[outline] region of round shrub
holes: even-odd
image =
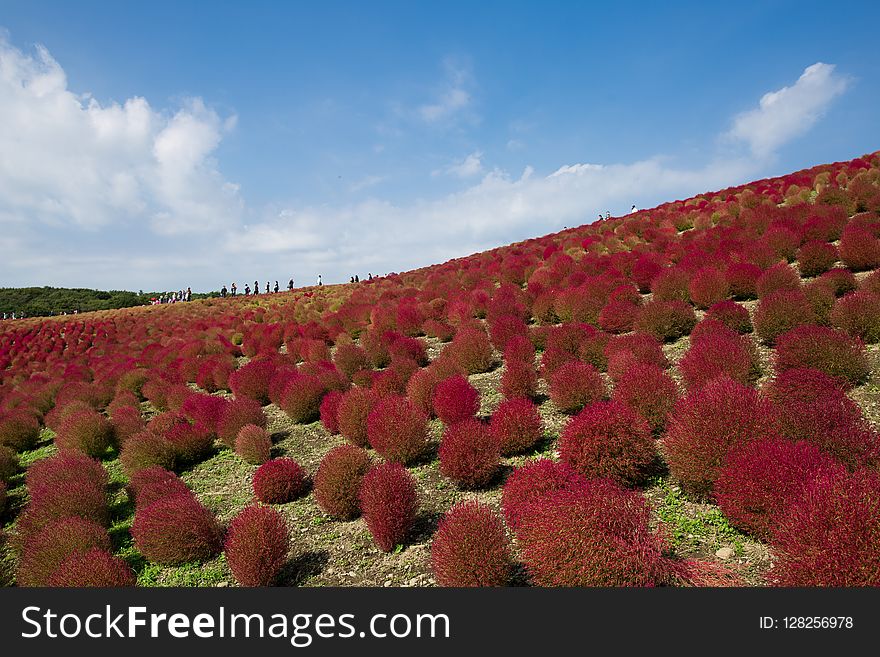
[[[263,503],[272,504],[283,504],[292,501],[305,493],[308,485],[308,477],[306,471],[292,458],[284,457],[270,460],[258,467],[253,476],[253,488],[256,498]]]
[[[584,406],[600,399],[606,394],[606,388],[601,376],[591,364],[578,362],[569,362],[559,367],[549,381],[550,399],[559,410],[566,413],[574,413],[580,411]]]
[[[715,494],[718,506],[734,525],[764,541],[771,540],[773,530],[792,502],[802,497],[808,485],[818,477],[842,468],[834,459],[820,450],[817,446],[803,441],[797,442],[776,438],[748,441],[728,453],[715,484]]]
[[[837,248],[832,244],[821,241],[810,241],[805,244],[798,250],[797,255],[798,266],[802,276],[809,277],[818,276],[826,272],[832,268],[839,258],[839,254]]]
[[[467,489],[475,489],[486,485],[492,480],[500,465],[500,446],[488,425],[470,417],[447,427],[442,436],[439,450],[440,472],[461,487]]]
[[[131,437],[125,444],[120,453],[120,460],[126,473],[130,477],[138,471],[153,466],[158,466],[168,470],[174,470],[176,463],[176,451],[174,445],[165,437],[146,431]]]
[[[371,362],[367,353],[363,348],[353,344],[344,344],[338,346],[334,355],[334,362],[340,371],[349,378],[356,372],[366,369],[371,369]]]
[[[824,281],[828,284],[835,296],[841,296],[860,287],[853,273],[846,269],[842,268],[834,268],[823,274],[818,279]],[[864,279],[862,283],[864,285],[868,279]]]
[[[321,400],[326,390],[320,379],[311,375],[303,374],[293,378],[282,391],[279,403],[280,408],[296,423],[309,423],[319,419]]]
[[[869,230],[858,227],[850,226],[844,230],[840,240],[839,250],[841,259],[847,268],[853,271],[862,271],[880,268],[880,240]]]
[[[433,398],[436,386],[441,379],[436,370],[430,367],[417,370],[410,378],[406,387],[406,397],[429,418],[434,415]]]
[[[800,236],[793,230],[781,225],[776,225],[769,228],[761,237],[762,243],[766,244],[772,251],[776,257],[789,261],[793,260],[797,249],[801,242]],[[799,225],[796,229],[800,230]]]
[[[463,371],[470,375],[489,371],[493,365],[492,348],[488,335],[481,329],[467,328],[458,331],[452,341],[446,349],[450,350],[453,359]]]
[[[502,315],[493,319],[489,325],[489,332],[492,343],[497,350],[503,352],[506,350],[508,342],[515,337],[523,337],[527,338],[528,332],[528,327],[524,321],[519,317],[512,315]]]
[[[16,452],[20,452],[31,449],[35,446],[39,437],[40,429],[39,423],[33,415],[22,411],[14,411],[0,414],[0,446],[7,446]]]
[[[731,448],[750,440],[778,436],[780,431],[776,411],[771,401],[753,389],[724,377],[719,377],[697,390],[690,392],[677,403],[669,422],[667,433],[662,442],[664,455],[671,473],[687,491],[701,497],[709,496],[727,453]]]
[[[501,519],[490,507],[475,500],[455,504],[441,519],[431,545],[431,565],[435,580],[439,586],[458,587],[478,587],[503,586],[508,583],[512,566],[512,551]]]
[[[588,478],[606,477],[624,485],[634,485],[643,482],[657,458],[657,453],[648,423],[626,405],[616,401],[591,403],[566,425],[559,439],[559,452],[561,460]]]
[[[814,480],[797,502],[789,506],[773,536],[775,563],[770,575],[771,583],[778,586],[795,587],[831,586],[836,587],[880,586],[880,477],[876,472],[860,470],[852,474],[823,476]]]
[[[520,397],[533,398],[537,395],[538,376],[532,361],[526,362],[515,360],[507,360],[501,379],[501,391],[503,396],[508,399]]]
[[[742,384],[747,384],[757,379],[760,374],[760,366],[757,354],[750,340],[746,337],[734,334],[730,335],[720,332],[704,334],[698,339],[692,339],[691,346],[679,363],[679,368],[688,389],[699,388],[719,376],[725,375]]]
[[[290,545],[289,531],[285,520],[281,513],[269,507],[251,505],[242,510],[230,523],[224,546],[224,552],[231,571],[239,585],[247,587],[259,587],[272,585],[286,563]]]
[[[163,480],[158,478],[151,482],[143,482],[139,485],[138,490],[134,497],[135,505],[136,509],[145,507],[162,498],[180,495],[192,495],[185,482],[175,475],[171,478]],[[163,470],[155,467],[150,469]]]
[[[801,283],[799,274],[794,268],[783,262],[780,262],[764,271],[757,281],[756,288],[758,297],[762,299],[776,292],[783,291],[790,291],[800,289]]]
[[[172,481],[180,481],[176,474],[159,466],[150,466],[150,467],[139,470],[131,475],[128,487],[129,495],[136,502],[139,495],[146,489],[155,485],[162,484]]]
[[[550,347],[543,352],[541,359],[541,375],[544,379],[549,381],[555,373],[562,365],[578,361],[577,355],[555,347]]]
[[[514,361],[519,361],[530,364],[534,364],[536,350],[534,345],[528,335],[523,336],[515,336],[508,341],[503,353],[504,361],[507,363]]]
[[[110,551],[111,547],[109,537],[105,528],[90,520],[76,516],[72,516],[58,520],[46,525],[39,531],[26,539],[20,560],[16,578],[17,585],[23,587],[36,587],[47,586],[52,575],[71,554],[97,548]]]
[[[673,341],[684,335],[688,334],[696,323],[696,318],[690,305],[682,301],[660,301],[652,300],[644,305],[634,326],[635,330],[649,334],[664,342]]]
[[[48,587],[91,588],[101,588],[132,587],[136,586],[136,577],[130,566],[121,558],[113,555],[108,551],[99,547],[94,547],[87,550],[77,550],[68,555],[49,578],[47,582]]]
[[[732,300],[725,300],[714,304],[707,310],[703,320],[718,321],[734,331],[738,333],[747,333],[752,331],[752,325],[748,311],[746,308]]]
[[[246,398],[258,401],[262,407],[270,402],[269,393],[270,382],[275,372],[275,365],[271,360],[265,359],[252,360],[235,371],[228,378],[228,384],[236,398]]]
[[[773,344],[780,335],[798,326],[816,322],[817,318],[812,305],[802,290],[784,290],[769,295],[761,300],[755,313],[754,324],[756,332],[766,344]]]
[[[38,479],[28,479],[29,503],[18,520],[17,529],[19,537],[24,539],[37,533],[52,522],[73,516],[80,517],[104,525],[108,523],[109,515],[105,486],[87,478],[80,478],[84,471],[76,466],[65,471],[43,472]]]
[[[330,434],[339,434],[338,411],[344,393],[340,391],[334,390],[325,394],[321,402],[319,412],[321,423]]]
[[[650,287],[654,299],[661,301],[671,301],[675,300],[684,301],[688,301],[690,297],[689,287],[690,279],[690,273],[683,269],[677,268],[667,268],[658,274],[652,281]]]
[[[762,273],[761,268],[754,264],[742,262],[733,264],[728,267],[726,271],[726,275],[729,285],[730,294],[736,299],[741,300],[745,300],[757,298],[757,281]]]
[[[608,373],[615,381],[634,362],[652,364],[662,369],[666,368],[669,363],[663,351],[661,342],[653,336],[643,333],[634,333],[629,335],[615,336],[609,341],[603,350],[608,362]]]
[[[598,317],[598,324],[605,331],[616,334],[632,331],[636,319],[639,313],[640,305],[624,300],[613,300],[604,306]]]
[[[811,442],[853,469],[860,466],[871,466],[880,456],[880,442],[876,433],[865,419],[857,403],[847,396],[845,383],[840,379],[814,369],[789,369],[779,373],[767,387],[767,394],[780,409],[780,424],[784,435],[794,440]]]
[[[116,408],[111,418],[110,422],[113,433],[113,438],[115,443],[121,446],[131,437],[145,430],[146,426],[144,422],[139,409],[126,406]]]
[[[729,285],[725,273],[713,267],[706,267],[697,272],[690,281],[688,287],[689,297],[696,307],[704,309],[727,298],[729,294]]]
[[[367,433],[370,446],[387,461],[408,464],[425,455],[429,446],[428,441],[427,418],[422,411],[406,398],[397,396],[383,398],[370,413],[367,419]]]
[[[103,490],[108,484],[108,474],[99,461],[77,451],[61,452],[48,458],[38,460],[29,466],[26,472],[26,483],[30,492],[39,489],[63,489],[72,482],[79,482],[90,485]]]
[[[480,394],[468,381],[463,375],[453,375],[438,383],[435,389],[433,401],[434,409],[437,416],[444,424],[449,425],[468,419],[474,418],[479,411],[480,405]]]
[[[0,481],[7,481],[17,473],[19,468],[19,460],[17,455],[11,448],[0,445]]]
[[[522,397],[515,397],[502,401],[492,416],[490,422],[490,429],[496,441],[499,445],[501,455],[508,456],[523,453],[533,448],[542,439],[542,420],[537,408],[530,399]]]
[[[678,391],[674,380],[666,373],[655,365],[635,362],[615,382],[612,399],[623,404],[637,413],[647,421],[652,431],[657,432],[664,428],[678,398]]]
[[[670,564],[663,554],[665,547],[661,538],[649,529],[650,509],[643,496],[635,491],[629,491],[608,480],[599,479],[572,490],[559,490],[548,493],[532,504],[521,520],[518,536],[522,557],[531,579],[536,585],[553,587],[630,586],[655,586],[667,583],[671,580]]]
[[[842,330],[850,335],[870,344],[880,342],[880,296],[865,291],[856,291],[837,300],[831,310],[829,319],[832,326]]]
[[[775,358],[775,365],[778,372],[794,368],[807,368],[816,369],[830,375],[840,377],[851,385],[859,385],[867,380],[870,370],[864,345],[858,338],[851,338],[844,332],[826,327],[807,325],[797,327],[778,337]]]
[[[853,287],[838,294],[838,296],[857,288],[862,292],[869,293],[880,296],[880,270],[873,272],[864,278],[856,285],[855,277],[850,274],[852,277]],[[835,270],[838,271],[844,272],[848,270]]]
[[[360,504],[364,519],[378,548],[386,553],[393,550],[396,545],[404,543],[407,535],[413,526],[418,505],[415,479],[400,463],[383,463],[371,467],[363,478],[359,494]]]
[[[213,514],[192,495],[179,494],[160,498],[151,504],[137,509],[131,529],[135,546],[151,564],[175,565],[208,560],[220,552],[222,545],[222,531]]]
[[[358,495],[363,478],[370,466],[369,456],[366,451],[353,445],[342,445],[328,452],[321,462],[315,475],[313,488],[316,501],[322,510],[333,518],[348,520],[356,518],[360,513]]]
[[[217,424],[217,434],[221,441],[229,448],[234,448],[236,438],[241,428],[249,423],[265,428],[267,423],[266,416],[259,402],[251,399],[242,398],[230,401],[224,407]]]
[[[379,395],[374,390],[363,388],[354,388],[344,393],[338,409],[337,416],[339,431],[346,440],[355,446],[364,447],[368,445],[367,419],[370,413],[380,400]]]
[[[235,447],[235,453],[246,462],[255,465],[260,465],[269,460],[272,442],[267,432],[262,428],[255,425],[245,425],[239,432],[236,438]]]

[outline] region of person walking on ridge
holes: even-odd
[[[249,285],[246,284],[244,293],[246,297],[250,295],[250,289]]]
[[[276,279],[274,286],[274,293],[278,293],[279,291],[279,283]]]
[[[227,295],[227,289],[225,285],[225,284],[221,287],[220,294],[222,298],[225,298]]]
[[[236,296],[237,288],[236,284],[234,281],[231,285],[231,296],[235,297]]]
[[[258,281],[255,281],[253,293],[254,295],[258,295],[259,293],[259,285]]]
[[[288,291],[292,291],[294,288],[294,282],[292,278],[289,280],[288,287]]]

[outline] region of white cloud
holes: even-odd
[[[480,151],[475,151],[464,158],[456,161],[442,169],[433,171],[431,174],[435,176],[444,174],[454,176],[460,178],[470,178],[478,175],[483,172],[482,158],[484,154]]]
[[[45,48],[37,45],[35,55],[29,55],[14,47],[0,34],[0,218],[13,216],[55,227],[72,226],[92,230],[103,229],[116,224],[149,220],[159,234],[211,231],[235,223],[243,208],[236,186],[223,179],[211,157],[225,132],[234,127],[234,118],[225,122],[199,99],[189,100],[171,116],[154,110],[144,98],[134,96],[123,103],[102,104],[88,94],[76,94],[68,88],[66,74]]]
[[[833,99],[842,94],[851,84],[851,78],[835,73],[835,65],[819,62],[806,68],[795,84],[765,94],[760,100],[758,108],[743,113],[735,118],[733,128],[725,135],[730,139],[746,141],[756,157],[766,157],[790,140],[806,133],[825,112]]]
[[[449,120],[471,105],[472,97],[468,89],[472,83],[470,69],[448,58],[444,63],[446,74],[446,79],[435,101],[419,107],[418,112],[422,120],[430,124],[434,124]]]
[[[375,186],[383,182],[387,179],[387,176],[373,175],[367,175],[349,186],[349,192],[355,193]]]

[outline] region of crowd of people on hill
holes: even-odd
[[[261,287],[259,281],[255,280],[252,288],[249,283],[245,285],[243,292],[244,296],[253,296],[261,294]],[[238,293],[238,287],[235,281],[228,288],[224,283],[220,290],[220,296],[224,298],[228,296],[235,297]],[[265,284],[265,294],[276,293],[280,291],[279,281],[276,280],[273,287],[268,280]],[[294,288],[294,279],[292,278],[288,281],[287,290],[291,292]],[[350,276],[350,283],[360,283],[359,275]],[[318,274],[316,286],[323,286],[322,276]],[[369,272],[367,280],[371,280],[375,277]]]
[[[150,302],[151,305],[157,305],[181,302],[188,302],[192,300],[192,292],[190,287],[187,287],[186,290],[173,291],[164,293],[157,297],[153,297]]]

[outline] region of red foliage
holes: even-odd
[[[867,380],[870,370],[864,345],[858,338],[852,338],[842,331],[824,327],[807,325],[797,327],[779,336],[776,347],[775,366],[778,372],[794,368],[807,368],[816,369],[833,376],[840,377],[851,385],[858,385]]]
[[[113,555],[108,551],[99,547],[94,547],[87,550],[76,550],[63,559],[59,566],[49,578],[46,583],[48,587],[90,588],[136,587],[136,577],[130,566],[121,558]]]
[[[810,241],[805,244],[798,250],[797,255],[798,267],[802,276],[808,277],[817,276],[830,270],[839,259],[839,253],[837,248],[832,244],[822,241]]]
[[[715,485],[715,493],[717,504],[734,525],[765,541],[771,538],[773,531],[791,503],[803,496],[807,487],[818,477],[842,469],[841,465],[814,445],[803,441],[797,442],[776,438],[748,441],[728,453]]]
[[[760,366],[757,353],[748,337],[720,332],[712,332],[699,335],[699,339],[692,338],[692,344],[678,365],[688,389],[698,388],[718,377],[724,375],[742,384],[748,384],[756,379],[760,374]]]
[[[395,546],[404,542],[414,523],[418,505],[415,479],[400,463],[383,463],[372,466],[363,478],[359,494],[359,499],[364,519],[378,548],[385,552],[391,551]]]
[[[425,455],[429,446],[427,439],[427,416],[414,404],[405,397],[390,396],[380,400],[367,417],[367,434],[369,443],[386,461],[408,464]]]
[[[703,320],[710,320],[719,321],[737,333],[747,333],[752,331],[752,325],[748,311],[745,307],[731,300],[726,300],[714,304],[707,310]]]
[[[112,444],[114,436],[113,427],[105,416],[93,410],[81,410],[66,415],[55,439],[56,445],[62,450],[77,450],[94,457],[102,456]]]
[[[447,348],[450,352],[450,355],[462,370],[468,374],[474,374],[489,371],[493,365],[492,346],[489,339],[484,330],[473,328],[460,329]]]
[[[876,237],[870,230],[854,226],[849,226],[844,230],[840,240],[839,250],[841,259],[846,267],[854,271],[864,271],[880,267],[880,238]]]
[[[528,508],[521,518],[518,535],[523,560],[534,583],[540,586],[655,586],[668,583],[672,576],[671,564],[664,556],[665,545],[660,537],[649,529],[650,509],[643,496],[635,491],[629,491],[608,480],[599,479],[572,490],[559,490],[545,494]]]
[[[147,506],[139,507],[136,511],[131,531],[135,546],[151,563],[171,565],[208,560],[220,552],[222,545],[222,531],[213,514],[191,495],[179,494],[160,498]]]
[[[252,505],[244,509],[231,521],[225,541],[224,550],[227,562],[236,580],[241,586],[250,587],[269,586],[275,581],[287,561],[287,557],[290,547],[290,542],[287,524],[282,514],[269,507]]]
[[[437,384],[433,399],[433,404],[436,415],[447,426],[476,416],[480,407],[480,394],[468,381],[463,375],[453,375]]]
[[[602,308],[598,318],[598,324],[604,330],[616,334],[628,332],[632,330],[635,321],[639,314],[640,306],[625,300],[612,300]]]
[[[255,425],[250,424],[242,427],[237,435],[235,445],[235,451],[238,456],[248,463],[255,465],[259,465],[264,463],[269,460],[272,443],[270,437],[264,429]]]
[[[145,430],[146,426],[144,422],[139,409],[128,406],[122,406],[115,409],[110,422],[113,432],[114,442],[121,446],[131,437]]]
[[[337,347],[334,357],[334,362],[339,370],[349,378],[356,372],[365,369],[370,369],[371,365],[370,358],[363,348],[353,344],[344,344]]]
[[[829,319],[833,327],[843,330],[851,336],[859,338],[867,343],[875,343],[880,342],[880,295],[865,291],[855,291],[837,300],[831,310]]]
[[[645,333],[634,333],[629,335],[615,336],[609,340],[603,351],[608,361],[608,373],[614,380],[628,369],[633,362],[652,364],[662,369],[668,367],[668,361],[663,352],[661,342],[653,336]]]
[[[490,429],[496,441],[499,445],[501,455],[508,456],[525,452],[531,449],[542,439],[542,420],[536,406],[530,399],[522,397],[514,397],[502,401],[492,416],[490,422]]]
[[[783,290],[762,298],[755,313],[754,322],[755,330],[765,343],[772,344],[784,333],[801,325],[811,324],[817,321],[817,317],[809,300],[802,290]]]
[[[440,472],[464,489],[475,489],[484,486],[490,482],[498,470],[500,455],[500,446],[489,427],[475,418],[460,421],[447,427],[443,434],[439,450]]]
[[[663,270],[659,275],[655,277],[651,283],[651,291],[653,294],[653,299],[657,301],[688,301],[690,298],[689,286],[690,280],[690,273],[683,269],[675,268],[669,268]]]
[[[510,360],[505,363],[505,368],[501,378],[501,391],[505,398],[510,399],[520,397],[533,398],[537,395],[538,376],[534,366],[531,363],[514,360]]]
[[[593,366],[586,363],[576,362],[568,362],[559,367],[552,375],[549,383],[550,397],[556,407],[564,413],[574,413],[579,411],[585,406],[604,397],[606,393],[606,388],[601,376]]]
[[[690,300],[699,308],[704,309],[727,298],[730,292],[728,280],[724,272],[712,267],[706,267],[697,272],[690,281],[688,288]]]
[[[212,451],[215,437],[203,425],[193,425],[185,422],[174,427],[163,436],[172,444],[175,455],[175,467],[185,467],[199,462],[208,456]]]
[[[652,300],[643,306],[634,326],[635,330],[650,334],[662,341],[673,341],[684,335],[688,334],[696,323],[696,318],[690,305],[682,301],[662,301]]]
[[[625,405],[637,413],[646,420],[653,431],[658,432],[664,427],[678,397],[677,387],[673,379],[661,369],[654,364],[634,362],[615,381],[612,399]]]
[[[519,317],[512,315],[502,315],[493,319],[489,324],[489,332],[492,343],[497,350],[503,352],[507,349],[507,345],[510,340],[516,337],[528,338],[528,327],[524,321]]]
[[[769,578],[776,586],[799,587],[830,586],[839,587],[880,586],[880,477],[876,472],[860,470],[852,474],[823,476],[814,480],[797,502],[789,506],[773,536],[773,546],[776,559]]]
[[[74,516],[57,520],[45,526],[39,531],[26,539],[20,560],[16,578],[17,585],[21,587],[37,587],[49,585],[49,580],[67,558],[74,553],[87,551],[93,548],[111,550],[110,540],[106,530],[101,525],[84,518]]]
[[[292,379],[284,389],[279,400],[279,406],[295,423],[310,423],[320,418],[320,407],[322,398],[326,391],[325,386],[318,377],[307,374],[303,374]]]
[[[472,587],[505,586],[509,580],[512,563],[512,550],[501,519],[490,507],[475,500],[471,500],[454,505],[444,516],[439,524],[431,545],[431,566],[437,584],[441,586],[458,587]]]
[[[373,390],[362,388],[354,388],[344,393],[339,405],[337,415],[339,431],[344,438],[352,444],[361,447],[368,445],[367,421],[369,414],[380,400],[379,395]]]
[[[757,298],[757,282],[762,273],[761,268],[756,265],[749,263],[742,262],[730,265],[726,270],[726,274],[729,285],[729,291],[735,299],[744,300]]]
[[[508,341],[504,350],[503,354],[505,362],[518,361],[533,364],[535,359],[536,351],[535,346],[530,338],[527,334],[526,336],[515,336]]]
[[[0,446],[0,481],[7,481],[17,473],[19,468],[19,459],[15,452],[11,449],[4,446]]]
[[[38,440],[40,429],[39,423],[33,415],[23,411],[13,411],[0,414],[0,445],[9,447],[17,452],[28,450],[33,448]]]
[[[308,477],[306,472],[294,459],[285,457],[270,460],[258,467],[253,476],[253,488],[256,498],[265,504],[283,504],[291,501],[304,494],[308,485]]]
[[[314,477],[314,493],[316,501],[323,511],[332,517],[344,520],[355,519],[360,513],[358,495],[363,478],[370,466],[370,459],[367,451],[352,445],[343,445],[333,449],[325,455]]]
[[[195,423],[200,424],[212,433],[216,434],[219,421],[225,407],[229,403],[225,398],[217,396],[198,393],[189,396],[183,404],[181,408],[181,413]]]
[[[120,454],[120,460],[125,471],[129,477],[140,470],[153,466],[159,466],[168,470],[173,470],[176,463],[176,451],[174,445],[165,437],[146,431],[131,437],[122,448]]]
[[[436,386],[441,379],[435,367],[427,367],[419,370],[413,373],[408,382],[406,388],[406,397],[429,418],[434,415],[433,398]]]
[[[240,429],[247,424],[253,424],[265,428],[267,421],[265,414],[259,403],[250,399],[243,398],[230,401],[225,405],[217,423],[217,433],[219,438],[227,447],[234,448],[235,439]]]
[[[725,457],[730,449],[747,441],[778,436],[780,431],[777,412],[771,401],[753,389],[742,385],[722,376],[688,394],[677,403],[669,422],[667,433],[662,442],[663,452],[672,474],[687,491],[699,496],[709,496]]]
[[[327,431],[332,434],[339,434],[338,412],[344,393],[339,391],[334,390],[327,393],[323,398],[320,405],[319,412],[321,422]]]
[[[276,369],[275,364],[269,359],[256,359],[247,363],[231,374],[228,378],[229,385],[236,398],[246,398],[256,400],[262,407],[270,402],[269,393],[269,386]]]

